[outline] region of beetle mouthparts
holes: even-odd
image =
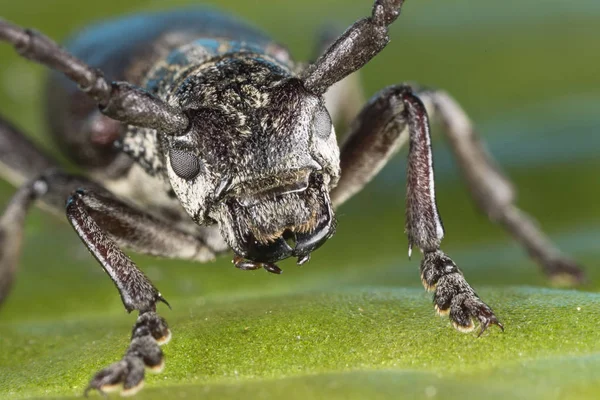
[[[293,256],[298,258],[298,264],[302,264],[308,261],[312,252],[318,248],[335,233],[335,220],[332,209],[328,202],[324,202],[327,206],[325,212],[322,213],[318,223],[314,230],[307,232],[299,233],[286,230],[284,234],[271,243],[264,244],[260,242],[250,234],[244,239],[244,253],[242,256],[253,261],[269,263],[278,261]]]
[[[253,233],[249,232],[244,235],[239,242],[241,246],[238,252],[240,256],[253,261],[265,263],[272,263],[293,256],[298,258],[298,264],[303,264],[309,260],[310,253],[318,248],[335,233],[335,219],[327,190],[322,190],[320,193],[321,198],[319,202],[323,207],[317,218],[316,222],[310,231],[302,232],[296,232],[291,229],[287,229],[278,237],[272,241],[267,243],[262,242],[255,237]]]

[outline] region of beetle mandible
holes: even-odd
[[[51,208],[66,211],[67,220],[116,285],[126,310],[140,312],[123,359],[95,374],[87,390],[123,385],[124,393],[134,393],[144,380],[144,367],[162,369],[163,355],[159,346],[171,337],[166,321],[156,313],[156,303],[166,299],[120,248],[157,256],[204,262],[233,249],[235,267],[280,272],[277,261],[294,256],[300,265],[336,231],[335,209],[366,185],[405,142],[409,143],[405,228],[410,250],[415,246],[422,252],[421,279],[426,289],[432,291],[436,312],[448,315],[457,330],[472,331],[478,322],[481,334],[492,324],[502,327],[492,310],[478,297],[451,258],[439,249],[445,231],[435,201],[429,118],[439,118],[477,205],[518,240],[549,276],[568,275],[579,281],[583,275],[576,263],[561,254],[525,213],[513,205],[514,188],[486,153],[467,115],[447,92],[402,83],[385,88],[371,98],[356,116],[346,111],[357,99],[349,95],[360,92],[353,74],[388,45],[388,26],[398,18],[404,0],[375,0],[371,15],[356,22],[339,37],[324,36],[319,46],[320,56],[308,64],[294,62],[286,48],[251,26],[225,14],[199,9],[135,15],[95,25],[75,36],[64,49],[44,35],[0,19],[0,40],[12,44],[19,54],[54,70],[47,86],[47,118],[53,137],[64,153],[87,174],[69,174],[13,126],[0,117],[0,161],[4,177],[19,187],[0,220],[0,301],[7,296],[14,274],[26,212],[36,200]],[[350,128],[339,148],[333,123],[342,120]]]

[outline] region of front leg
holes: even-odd
[[[137,310],[140,314],[132,333],[131,344],[122,360],[99,372],[92,380],[86,392],[91,389],[104,390],[122,383],[125,394],[132,393],[139,389],[143,381],[145,366],[157,370],[162,369],[163,357],[159,345],[168,341],[170,332],[165,321],[155,313],[157,300],[167,303],[149,280],[103,231],[90,216],[82,200],[83,192],[78,190],[67,202],[67,217],[88,248],[100,262],[117,287],[127,311]],[[91,190],[103,190],[94,183],[56,171],[49,173],[22,186],[13,197],[0,220],[0,301],[8,293],[17,262],[25,215],[35,200],[41,201],[50,208],[55,208],[62,197],[64,205],[64,192],[73,188],[84,186]]]
[[[64,208],[64,199],[77,188],[67,202],[67,217],[84,243],[101,264],[118,289],[125,307],[129,311],[139,311],[139,316],[132,332],[130,344],[122,360],[97,373],[91,381],[86,391],[94,389],[101,391],[122,385],[124,394],[131,394],[140,388],[143,381],[145,366],[157,372],[163,368],[163,355],[159,346],[169,341],[170,332],[164,319],[156,314],[156,302],[166,301],[150,281],[120,249],[118,243],[142,253],[195,260],[206,260],[222,249],[210,247],[208,238],[193,235],[179,230],[154,217],[121,202],[100,186],[88,180],[58,171],[51,171],[21,187],[13,197],[0,221],[0,301],[8,291],[16,265],[25,215],[35,199],[43,202],[45,206],[53,209]]]
[[[421,264],[421,279],[426,289],[434,292],[434,305],[437,312],[442,315],[448,314],[456,329],[467,332],[475,328],[474,320],[480,323],[480,335],[492,324],[502,327],[491,309],[476,294],[453,261],[439,249],[444,233],[444,229],[436,204],[432,152],[428,118],[424,106],[408,86],[395,86],[383,90],[371,100],[355,121],[342,149],[341,158],[342,177],[330,196],[337,207],[363,187],[385,164],[408,138],[410,144],[408,160],[406,214],[406,231],[409,241],[409,256],[414,245],[424,254]]]
[[[101,190],[77,189],[68,200],[66,210],[68,219],[84,243],[99,262],[113,281],[118,289],[125,307],[129,311],[139,311],[139,316],[131,336],[131,343],[121,361],[113,364],[97,373],[90,382],[86,392],[95,389],[101,391],[108,390],[117,385],[123,384],[123,394],[133,394],[140,388],[144,377],[144,366],[159,373],[163,367],[163,355],[159,346],[169,341],[171,335],[165,320],[156,313],[156,303],[161,301],[169,305],[151,282],[137,267],[130,258],[119,249],[118,243],[142,253],[160,256],[203,261],[213,257],[217,249],[210,248],[208,244],[199,237],[178,230],[158,219],[128,205],[113,197],[110,193]]]
[[[575,261],[561,252],[544,233],[533,218],[515,205],[516,192],[509,179],[503,174],[482,144],[481,140],[469,118],[457,102],[447,93],[437,90],[421,90],[419,96],[430,108],[430,114],[441,121],[453,152],[456,157],[471,194],[477,205],[491,220],[500,224],[522,245],[533,259],[538,262],[543,272],[551,279],[559,283],[579,283],[585,280],[584,272]]]
[[[150,281],[128,256],[121,251],[113,240],[100,228],[95,220],[91,217],[83,200],[85,194],[84,190],[79,189],[67,200],[66,213],[69,221],[85,245],[102,266],[119,291],[124,305],[128,312],[136,310],[142,314],[149,311],[156,311],[156,302],[161,301],[166,302],[162,296]]]
[[[62,172],[54,161],[46,155],[31,142],[16,128],[0,117],[0,172],[16,184],[22,184],[7,206],[0,220],[0,304],[10,289],[18,261],[25,216],[35,201],[41,202],[45,208],[64,215],[67,197],[67,217],[84,243],[101,264],[118,289],[126,309],[140,313],[131,335],[131,342],[122,360],[97,373],[91,381],[86,391],[96,389],[101,391],[122,385],[124,394],[131,394],[141,387],[146,367],[159,372],[162,368],[163,356],[159,345],[166,343],[171,336],[165,320],[156,314],[156,302],[165,300],[151,282],[120,249],[119,245],[142,253],[165,257],[202,261],[212,259],[216,253],[227,249],[207,231],[192,234],[131,206],[118,199],[102,186],[85,178]]]
[[[503,326],[499,322],[490,307],[481,300],[465,279],[462,273],[451,259],[440,250],[441,241],[444,235],[444,228],[438,212],[435,196],[433,163],[429,123],[424,105],[412,92],[410,88],[404,86],[401,95],[409,131],[409,150],[407,175],[406,230],[409,241],[409,256],[413,246],[417,246],[424,254],[420,269],[422,282],[426,289],[434,292],[434,307],[440,315],[449,315],[455,328],[464,332],[471,332],[474,328],[473,319],[480,323],[480,335],[492,324],[498,325],[503,331]]]
[[[560,284],[580,283],[585,280],[585,274],[576,261],[561,252],[544,233],[533,218],[515,205],[515,190],[511,182],[502,172],[492,157],[485,149],[482,141],[466,113],[452,97],[442,90],[416,89],[419,98],[425,103],[429,117],[440,120],[453,152],[456,157],[468,188],[477,205],[491,220],[500,224],[520,243],[548,277]],[[408,138],[407,134],[399,135],[398,129],[404,129],[404,124],[394,125],[393,120],[396,114],[400,119],[404,109],[398,98],[398,87],[394,86],[386,89],[374,96],[353,124],[341,158],[343,175],[332,197],[335,204],[340,205],[365,185]],[[386,134],[374,134],[374,132],[388,131]]]
[[[113,364],[97,373],[89,383],[86,393],[93,389],[101,391],[113,389],[119,385],[123,385],[123,395],[132,394],[138,391],[143,383],[145,366],[160,371],[163,367],[163,355],[159,345],[168,341],[171,335],[165,320],[156,314],[156,302],[161,301],[168,304],[159,292],[145,275],[137,267],[130,258],[119,249],[112,239],[103,232],[88,212],[82,198],[85,194],[82,190],[78,190],[68,199],[66,210],[68,219],[84,243],[99,262],[113,281],[118,289],[124,305],[128,312],[139,311],[139,316],[137,322],[132,331],[131,342],[122,360]]]

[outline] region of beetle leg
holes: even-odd
[[[525,248],[530,256],[537,261],[546,275],[557,282],[580,283],[585,279],[585,275],[576,262],[562,253],[539,228],[537,224],[529,215],[514,205],[515,191],[513,185],[497,166],[483,146],[479,137],[467,115],[453,98],[443,91],[424,90],[419,93],[419,97],[427,104],[431,104],[431,114],[441,120],[452,150],[456,156],[467,185],[477,205],[491,220],[500,224]]]
[[[147,254],[160,257],[190,260],[203,262],[214,259],[216,254],[228,250],[228,247],[218,247],[213,243],[208,232],[196,234],[187,233],[118,199],[108,191],[84,190],[78,190],[71,198],[71,200],[80,202],[82,208],[99,227],[104,232],[120,246],[142,254]],[[68,211],[70,205],[66,205]]]
[[[17,266],[26,214],[34,200],[45,193],[46,189],[45,184],[35,181],[34,177],[46,170],[55,167],[56,163],[42,152],[15,127],[7,122],[0,115],[0,171],[5,178],[15,185],[20,187],[8,203],[0,220],[0,305],[8,293],[12,285]]]
[[[456,330],[467,331],[474,329],[473,319],[479,322],[481,329],[480,334],[491,324],[501,325],[489,307],[481,301],[452,260],[439,249],[444,233],[442,222],[436,206],[433,173],[433,165],[428,118],[423,104],[412,92],[410,87],[401,85],[387,88],[376,95],[357,117],[342,148],[341,157],[342,174],[338,185],[330,194],[335,206],[339,205],[363,187],[385,164],[407,139],[410,144],[408,160],[406,215],[406,231],[409,241],[409,254],[414,245],[422,251],[421,276],[426,289],[434,291],[434,303],[439,314],[448,314]]]
[[[479,336],[491,325],[498,325],[503,331],[503,326],[499,322],[490,307],[483,302],[467,282],[461,272],[452,260],[439,249],[444,233],[444,229],[436,205],[430,131],[428,117],[423,103],[414,95],[409,87],[404,87],[401,96],[409,131],[409,150],[407,175],[406,230],[409,242],[409,255],[414,244],[423,252],[423,259],[421,263],[421,278],[426,289],[434,292],[433,298],[436,311],[441,315],[449,314],[451,321],[456,329],[463,332],[470,332],[475,328],[473,320],[478,321],[480,326]]]
[[[164,300],[162,296],[149,280],[137,267],[130,258],[119,249],[116,244],[99,226],[91,215],[82,199],[85,195],[84,190],[77,190],[67,201],[66,211],[68,220],[89,250],[100,263],[117,287],[120,293],[124,305],[128,312],[135,310],[142,312],[154,311],[156,302]]]
[[[155,372],[161,372],[164,367],[164,359],[162,351],[159,346],[165,344],[170,340],[171,334],[165,320],[154,312],[145,312],[140,314],[132,330],[131,342],[122,360],[114,363],[95,374],[85,390],[85,396],[92,390],[97,390],[102,393],[114,390],[123,385],[122,395],[133,395],[142,388],[146,367]]]
[[[452,149],[456,156],[470,191],[477,204],[491,219],[505,227],[539,264],[546,275],[560,282],[581,282],[586,277],[576,262],[561,253],[538,227],[531,217],[514,205],[514,189],[509,180],[505,177],[485,150],[471,122],[460,106],[446,92],[420,89],[417,93],[429,110],[429,116],[441,118]],[[330,196],[335,206],[339,206],[366,185],[408,138],[407,134],[402,132],[405,127],[403,105],[398,98],[404,86],[392,86],[381,91],[371,99],[354,123],[342,150],[341,159],[342,177]]]
[[[388,34],[388,26],[398,18],[404,0],[376,0],[373,7],[371,16],[358,21],[349,28],[329,47],[325,53],[306,69],[302,75],[304,86],[310,91],[319,95],[325,93],[328,88],[353,72],[361,68],[384,48],[389,41]]]
[[[103,76],[102,72],[89,66],[72,55],[46,36],[29,29],[24,29],[0,18],[0,41],[5,41],[11,44],[20,55],[31,60],[63,73],[69,79],[78,85],[79,89],[92,98],[99,106],[101,111],[109,117],[131,125],[155,129],[170,134],[182,133],[188,126],[188,118],[180,111],[147,92],[124,82],[109,83]]]
[[[16,268],[25,216],[34,200],[39,200],[44,206],[53,210],[64,210],[65,199],[73,192],[67,203],[67,217],[88,248],[100,262],[119,290],[127,311],[139,310],[140,314],[132,333],[131,342],[122,360],[98,372],[91,380],[86,393],[93,389],[103,391],[117,385],[123,385],[123,394],[132,394],[142,386],[145,366],[159,373],[163,366],[163,355],[159,345],[166,343],[170,337],[170,332],[164,319],[155,313],[155,303],[164,299],[148,279],[116,245],[119,244],[142,253],[204,261],[213,257],[216,252],[225,250],[219,243],[213,242],[209,231],[196,235],[184,232],[122,202],[101,186],[84,178],[67,174],[57,169],[55,163],[34,146],[21,132],[0,118],[0,173],[17,185],[27,180],[18,190],[9,203],[0,219],[0,303],[7,294]]]
[[[25,217],[31,205],[36,198],[43,194],[45,187],[38,182],[32,182],[24,185],[19,188],[5,208],[4,213],[0,219],[0,305],[11,289],[16,271],[21,248]]]
[[[103,267],[118,288],[124,305],[129,312],[137,309],[140,313],[137,322],[133,329],[130,346],[122,360],[98,372],[89,383],[86,393],[93,389],[101,391],[116,385],[123,384],[123,394],[133,394],[140,389],[144,378],[144,366],[159,370],[163,368],[163,354],[159,347],[159,343],[168,341],[170,337],[170,332],[164,319],[155,314],[157,301],[161,301],[168,305],[166,301],[146,276],[137,267],[130,258],[121,251],[113,240],[102,230],[91,216],[82,198],[86,195],[84,191],[78,189],[67,201],[67,217],[86,246]]]
[[[120,250],[119,245],[132,249],[137,252],[156,256],[203,261],[213,258],[215,253],[223,250],[213,248],[200,237],[179,230],[156,218],[120,201],[109,192],[90,183],[81,184],[67,200],[66,210],[67,218],[89,250],[100,263],[117,287],[127,311],[137,310],[141,312],[154,311],[156,301],[166,302],[148,279],[137,267],[130,258]],[[47,178],[49,188],[53,187],[52,182],[62,177],[56,174]]]
[[[192,259],[204,259],[213,255],[213,251],[199,238],[170,227],[153,217],[124,204],[112,197],[108,192],[92,182],[56,171],[52,171],[26,185],[22,186],[13,198],[0,222],[3,234],[0,238],[0,245],[3,251],[0,255],[0,295],[5,295],[4,282],[13,275],[5,272],[6,267],[16,266],[16,256],[25,214],[33,200],[37,199],[52,207],[56,207],[60,198],[65,198],[64,193],[74,187],[85,187],[74,192],[67,202],[67,218],[90,251],[101,264],[118,289],[125,308],[130,312],[136,309],[140,314],[132,334],[131,343],[122,360],[98,372],[92,379],[86,391],[94,389],[104,391],[115,385],[123,385],[123,394],[132,394],[140,388],[144,377],[144,366],[159,373],[163,366],[163,356],[159,346],[169,340],[170,334],[165,320],[156,314],[156,302],[161,301],[169,305],[151,282],[117,246],[117,241],[139,252],[150,254]]]

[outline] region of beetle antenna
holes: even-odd
[[[189,121],[185,114],[181,111],[149,93],[126,82],[118,82],[108,83],[100,70],[91,67],[68,52],[48,37],[30,29],[25,29],[0,18],[0,40],[10,43],[21,56],[63,73],[68,78],[78,85],[79,89],[96,102],[104,115],[124,123],[141,127],[155,129],[168,134],[175,135],[183,133],[187,128]]]
[[[302,79],[306,89],[318,95],[322,95],[328,88],[348,75],[360,69],[384,48],[389,41],[388,34],[388,26],[398,18],[404,0],[376,0],[373,7],[371,16],[357,21],[344,32],[313,64],[309,65],[302,75]]]

